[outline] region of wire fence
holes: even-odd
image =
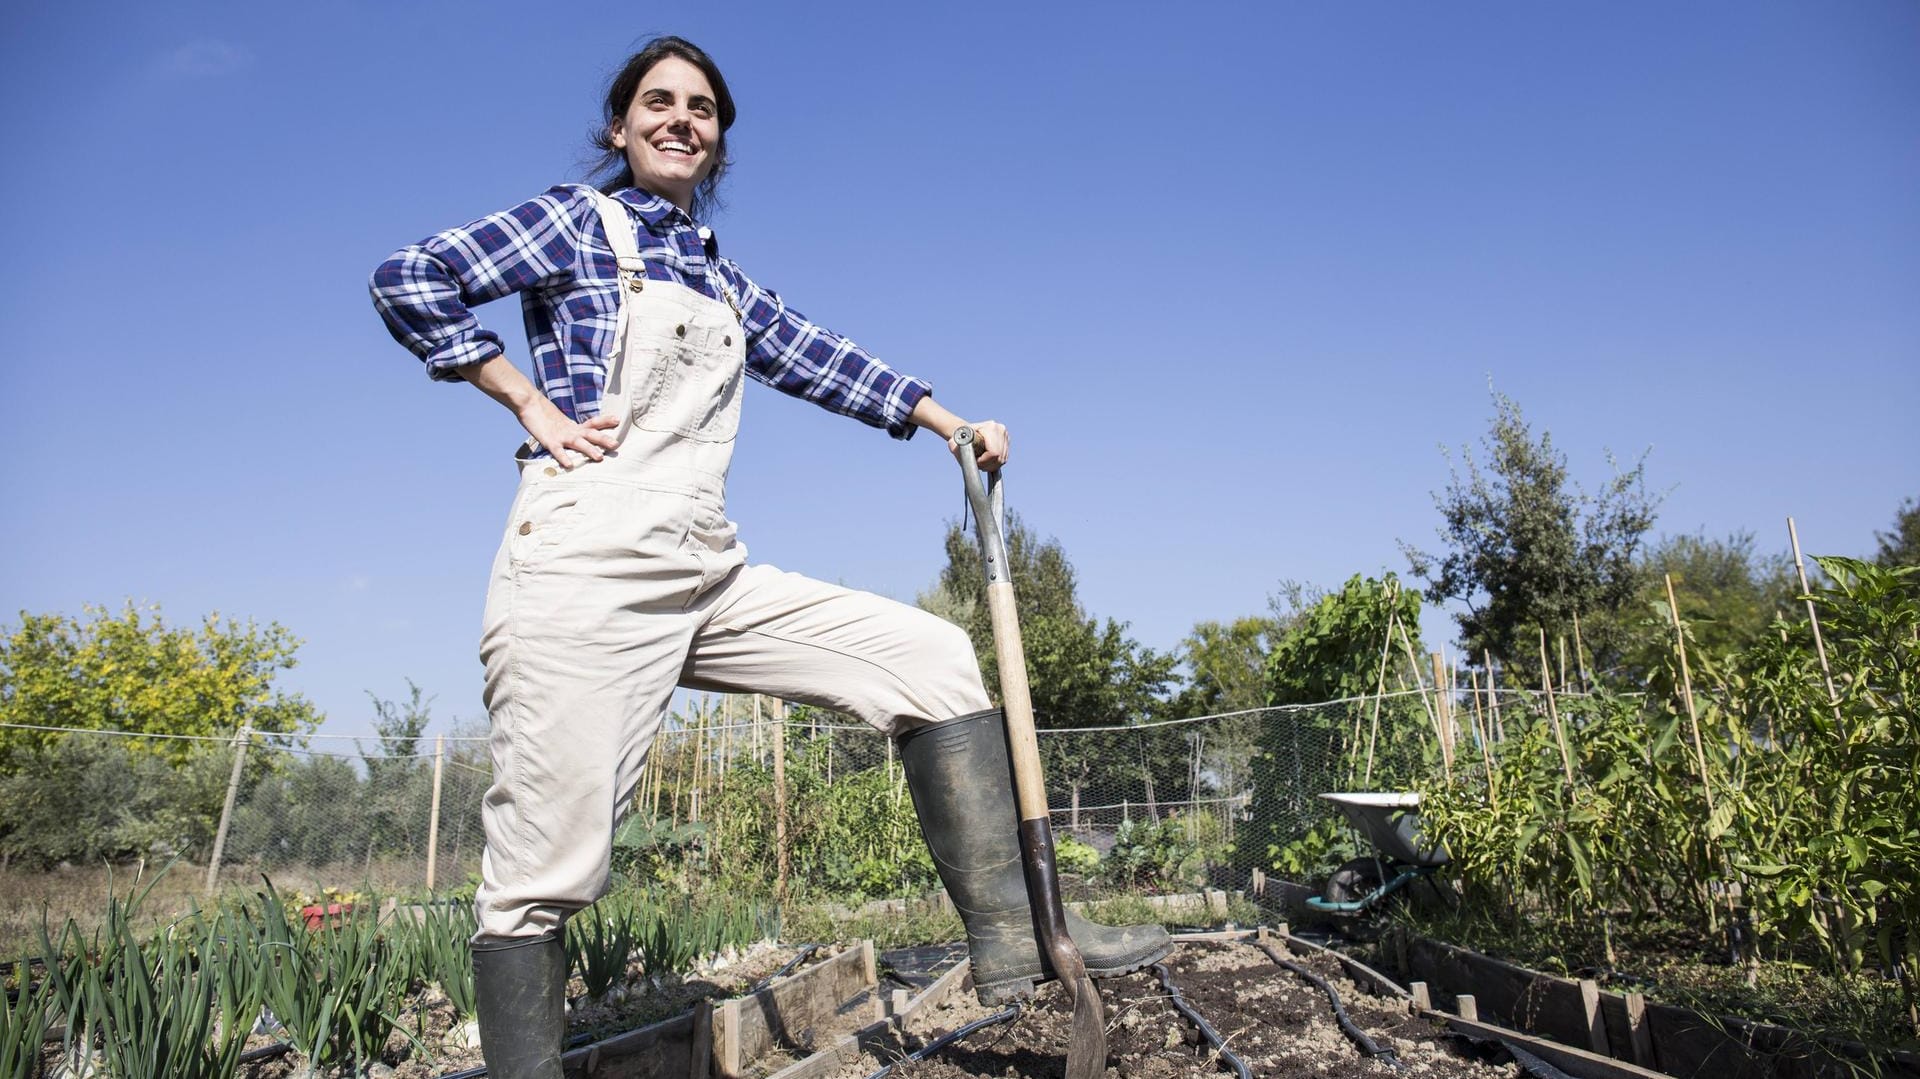
[[[469,736],[397,742],[376,737],[258,735],[235,738],[199,741],[185,758],[160,759],[124,732],[42,730],[59,743],[44,755],[67,775],[9,776],[0,828],[14,885],[0,892],[0,907],[36,895],[23,881],[47,867],[19,853],[39,836],[81,830],[92,843],[93,860],[183,861],[210,882],[257,887],[263,876],[286,892],[318,898],[329,889],[390,895],[469,891],[476,882],[483,845],[480,806],[492,777],[485,738]],[[1428,777],[1477,764],[1480,746],[1540,707],[1532,693],[1415,691],[1160,722],[1039,731],[1056,834],[1086,847],[1062,859],[1089,882],[1134,892],[1190,890],[1198,884],[1244,886],[1252,869],[1305,876],[1338,843],[1334,809],[1318,795],[1345,789],[1415,789]],[[934,886],[891,740],[844,718],[754,697],[704,697],[671,715],[658,737],[615,850],[619,867],[701,889],[754,887],[828,894],[905,895]]]

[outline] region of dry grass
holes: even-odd
[[[140,924],[164,924],[227,897],[254,893],[264,888],[263,871],[283,897],[318,900],[328,889],[365,896],[413,896],[424,892],[424,864],[414,859],[375,860],[371,863],[346,866],[281,866],[268,869],[242,863],[221,866],[215,896],[206,894],[206,867],[183,862],[168,865],[74,866],[42,872],[12,868],[0,873],[0,961],[38,953],[42,923],[55,933],[70,917],[89,936],[104,920],[109,895],[129,896],[151,887],[139,907]],[[462,887],[469,872],[477,872],[477,858],[466,864],[437,866],[437,883]]]

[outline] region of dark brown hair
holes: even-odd
[[[624,151],[614,146],[610,129],[625,116],[647,72],[665,57],[677,57],[699,68],[706,77],[714,93],[721,135],[714,149],[712,169],[694,190],[691,215],[698,221],[717,206],[717,187],[730,163],[725,134],[736,118],[735,105],[722,73],[709,55],[685,39],[670,35],[653,38],[631,57],[608,85],[601,124],[590,133],[592,145],[600,152],[589,175],[611,177],[599,185],[601,191],[609,193],[635,185],[635,178]]]

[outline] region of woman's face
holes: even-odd
[[[712,87],[699,67],[676,56],[666,56],[646,72],[623,118],[611,130],[613,145],[624,152],[638,186],[690,212],[694,191],[715,165],[721,133]]]

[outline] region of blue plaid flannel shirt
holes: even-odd
[[[520,292],[536,382],[561,411],[577,421],[597,415],[619,311],[618,266],[587,188],[562,184],[522,204],[403,248],[376,268],[369,283],[373,301],[393,336],[426,363],[434,380],[459,380],[457,369],[503,353],[498,335],[481,327],[470,306]],[[720,301],[729,302],[713,280],[717,272],[732,289],[747,341],[746,369],[754,378],[776,389],[888,431],[894,438],[911,438],[910,412],[932,389],[926,382],[896,372],[845,338],[810,322],[773,292],[756,285],[730,259],[709,256],[708,243],[686,214],[666,200],[631,187],[615,193],[636,220],[638,244],[649,279],[679,283]]]

